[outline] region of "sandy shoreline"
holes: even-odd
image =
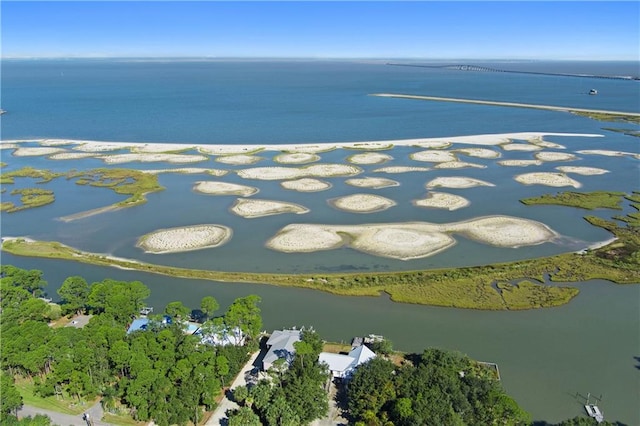
[[[165,143],[159,144],[136,142],[93,141],[64,139],[40,139],[0,140],[0,147],[6,144],[39,143],[43,146],[74,145],[73,149],[86,152],[100,152],[122,150],[133,150],[139,152],[158,153],[152,146],[161,145],[162,152],[172,152],[190,150],[197,150],[200,154],[215,155],[252,154],[262,151],[295,152],[306,152],[311,153],[327,151],[338,148],[355,149],[374,149],[383,147],[388,148],[395,146],[419,146],[432,148],[443,147],[456,143],[463,144],[493,146],[507,144],[514,140],[530,141],[532,145],[537,141],[543,141],[545,136],[571,137],[604,137],[600,134],[564,133],[542,132],[513,132],[511,133],[483,134],[443,137],[369,141],[357,141],[314,143],[282,144],[267,145],[261,144],[244,144],[236,145],[214,144],[189,144]]]

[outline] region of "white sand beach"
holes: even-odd
[[[221,246],[230,240],[232,235],[232,230],[226,226],[218,225],[193,225],[195,226],[179,227],[175,228],[158,230],[140,237],[136,246],[141,248],[148,253],[158,254],[190,251]]]
[[[309,213],[309,209],[301,205],[293,203],[269,200],[251,199],[238,199],[231,208],[230,211],[237,215],[247,218],[255,218],[274,215],[287,213],[302,214]]]
[[[385,146],[416,146],[429,148],[444,147],[454,144],[478,145],[493,146],[507,144],[514,140],[524,140],[529,141],[533,144],[542,140],[547,136],[562,137],[604,137],[600,134],[565,133],[543,132],[514,132],[510,133],[484,134],[442,137],[389,140],[317,143],[313,144],[304,143],[296,144],[275,144],[271,145],[257,144],[228,145],[218,144],[161,144],[163,150],[176,151],[195,149],[203,154],[214,155],[251,154],[261,151],[298,152],[323,152],[338,148],[351,148],[360,149],[364,147],[371,149],[378,149]],[[95,141],[60,139],[29,139],[27,140],[1,140],[0,144],[12,143],[16,144],[36,142],[41,143],[45,141],[50,144],[75,144],[74,150],[97,152],[127,149],[134,149],[155,144],[146,143]]]

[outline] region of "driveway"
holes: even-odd
[[[18,412],[18,418],[23,418],[29,416],[33,417],[38,414],[46,415],[52,420],[53,424],[60,426],[87,426],[87,422],[82,418],[82,414],[74,415],[66,414],[27,405],[24,405]],[[83,413],[89,413],[92,426],[113,426],[112,424],[100,421],[98,420],[102,418],[103,412],[101,404],[99,402],[87,410]]]
[[[254,368],[253,365],[261,351],[258,351],[253,354],[237,376],[231,385],[228,392],[226,392],[224,397],[211,416],[205,424],[208,426],[215,426],[226,425],[228,420],[226,414],[227,410],[239,408],[239,406],[228,398],[231,394],[231,390],[235,389],[236,387],[246,385],[246,378]]]

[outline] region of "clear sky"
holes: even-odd
[[[374,58],[523,59],[640,60],[640,1],[611,2],[579,1],[524,2],[520,1],[374,2],[356,1],[288,2],[231,2],[209,1],[184,2],[152,1],[133,2],[127,1],[15,2],[3,0],[0,4],[2,45],[2,57],[179,57],[183,56],[234,57]]]

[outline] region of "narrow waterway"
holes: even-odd
[[[569,304],[560,308],[515,312],[476,311],[392,303],[387,297],[341,297],[310,290],[259,285],[224,283],[178,279],[122,270],[84,265],[63,261],[21,258],[2,253],[2,263],[43,270],[48,283],[47,292],[55,299],[55,291],[68,275],[82,275],[90,282],[109,277],[120,280],[140,280],[153,290],[148,303],[160,311],[169,301],[180,300],[195,309],[204,295],[212,295],[220,301],[222,311],[236,298],[249,294],[259,294],[262,298],[261,306],[266,330],[292,326],[312,326],[327,340],[348,342],[354,335],[382,334],[393,342],[396,349],[406,351],[419,351],[428,347],[439,347],[463,352],[476,359],[498,363],[505,388],[536,420],[557,421],[584,413],[583,400],[575,394],[603,396],[600,406],[608,420],[616,420],[631,425],[640,424],[637,401],[640,390],[640,327],[640,285],[621,286],[598,280],[578,284],[582,293]]]

